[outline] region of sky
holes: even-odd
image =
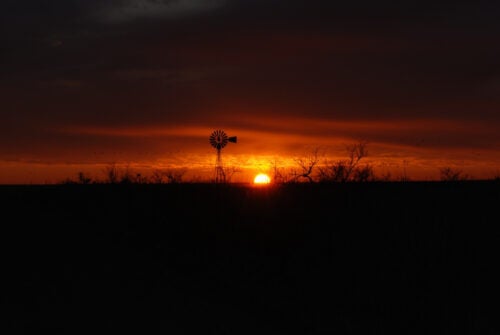
[[[97,179],[111,163],[145,174],[158,169],[186,169],[189,178],[201,178],[214,169],[215,152],[207,140],[213,129],[223,129],[230,136],[238,136],[238,144],[231,143],[221,151],[224,165],[238,170],[234,178],[244,181],[258,172],[268,172],[273,164],[292,168],[297,160],[319,150],[323,162],[345,158],[345,145],[366,140],[369,154],[366,160],[381,174],[389,172],[396,177],[406,173],[415,179],[437,179],[441,167],[448,166],[478,178],[490,178],[500,174],[500,5],[497,1],[382,1],[216,0],[7,0],[0,5],[0,183],[54,183],[83,171]]]

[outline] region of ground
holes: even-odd
[[[495,270],[498,261],[500,184],[494,181],[468,181],[455,183],[435,182],[319,184],[284,185],[277,187],[252,187],[247,185],[182,184],[174,185],[75,185],[0,186],[4,217],[1,228],[3,292],[2,302],[5,333],[38,333],[44,329],[53,333],[86,334],[97,330],[179,334],[493,334],[499,333],[497,300],[499,276]]]

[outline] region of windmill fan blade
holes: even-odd
[[[237,136],[233,136],[235,137],[230,137],[229,136],[228,141],[233,143],[237,143]]]
[[[225,147],[228,141],[228,137],[224,131],[222,130],[215,130],[211,135],[209,139],[210,144],[215,148],[219,150]]]

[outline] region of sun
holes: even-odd
[[[265,184],[269,184],[271,180],[269,176],[263,173],[259,173],[261,174],[256,175],[254,179],[254,184],[258,184],[261,185]]]

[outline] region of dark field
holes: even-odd
[[[500,334],[499,284],[500,248],[500,182],[470,182],[454,183],[377,183],[330,185],[289,185],[276,188],[259,188],[194,184],[164,185],[108,185],[0,186],[0,197],[3,215],[1,225],[2,265],[2,333],[37,333],[91,334],[103,331],[110,333],[133,332],[139,334]]]

